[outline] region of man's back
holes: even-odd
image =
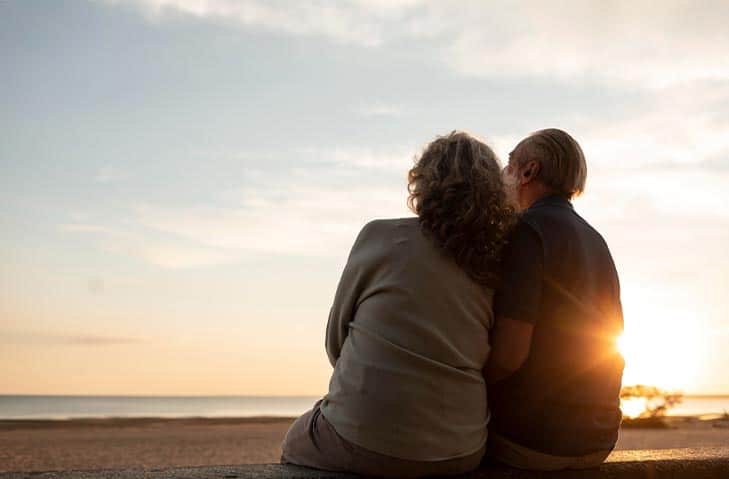
[[[618,277],[610,252],[602,237],[573,210],[570,202],[559,195],[550,195],[538,201],[523,213],[504,258],[503,283],[497,294],[494,307],[496,316],[525,321],[535,325],[529,355],[522,367],[509,377],[489,387],[489,401],[493,415],[491,430],[525,447],[553,455],[576,456],[612,448],[616,440],[621,417],[619,395],[624,362],[614,346],[623,326]]]

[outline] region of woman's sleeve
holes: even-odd
[[[355,241],[341,276],[335,295],[334,301],[330,311],[326,330],[325,347],[331,365],[335,366],[336,362],[339,357],[349,329],[349,324],[353,319],[359,300],[368,280],[366,272],[372,269],[368,263],[371,259],[367,253],[367,237],[371,234],[372,221],[363,227]]]

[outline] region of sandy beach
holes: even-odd
[[[32,420],[0,421],[0,472],[135,467],[159,468],[163,467],[278,462],[280,455],[280,444],[291,422],[292,418],[247,418],[121,419],[81,419],[64,421]],[[729,420],[721,419],[702,421],[695,418],[670,418],[668,429],[622,429],[617,449],[652,449],[726,445],[729,441]]]

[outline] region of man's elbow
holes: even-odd
[[[497,319],[492,341],[492,348],[490,354],[488,366],[491,372],[487,378],[488,382],[493,383],[508,377],[520,369],[527,360],[530,352],[533,329],[533,324],[524,321],[511,319],[507,317]]]
[[[526,361],[527,355],[523,354],[499,356],[492,356],[489,360],[485,372],[485,379],[489,385],[507,378],[519,370]]]

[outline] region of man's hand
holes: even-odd
[[[489,358],[484,370],[484,374],[487,384],[492,384],[508,377],[520,368],[526,360],[529,354],[534,324],[523,321],[506,318],[497,318],[491,337],[491,349]]]

